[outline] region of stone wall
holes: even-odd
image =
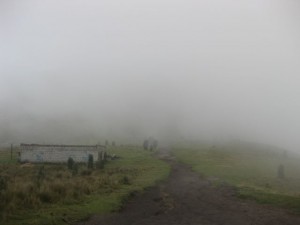
[[[95,145],[91,146],[81,145],[50,145],[24,144],[20,144],[20,162],[43,163],[58,163],[67,162],[68,158],[72,157],[75,162],[79,162],[86,163],[88,160],[88,155],[91,154],[93,155],[94,161],[98,160],[99,152],[106,150],[105,146]]]

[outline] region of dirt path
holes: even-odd
[[[243,201],[235,197],[235,193],[233,189],[225,186],[220,188],[213,187],[208,180],[204,179],[193,171],[187,166],[178,163],[169,155],[167,150],[160,151],[160,157],[167,161],[173,167],[169,178],[163,183],[155,187],[150,189],[143,194],[135,197],[129,202],[121,212],[106,216],[95,216],[86,222],[80,223],[80,225],[162,225],[166,224],[171,225],[300,225],[300,216],[292,215],[283,210],[259,205],[253,202]]]

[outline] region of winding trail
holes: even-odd
[[[151,188],[144,193],[135,197],[129,201],[121,212],[116,213],[106,216],[94,216],[88,221],[79,223],[78,225],[300,225],[300,216],[293,215],[284,210],[267,206],[259,205],[251,201],[244,201],[235,197],[235,192],[233,188],[227,186],[217,187],[212,186],[210,181],[193,172],[190,167],[179,163],[172,157],[167,149],[162,149],[157,156],[170,164],[172,169],[168,179],[155,187]]]

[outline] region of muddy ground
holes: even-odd
[[[121,211],[107,216],[94,216],[88,220],[77,225],[162,225],[166,224],[171,225],[300,225],[300,216],[294,215],[284,210],[267,206],[259,205],[251,201],[245,201],[237,198],[235,194],[235,190],[231,187],[224,185],[220,187],[214,187],[209,180],[205,179],[192,171],[190,167],[179,163],[169,155],[167,149],[160,151],[159,157],[168,162],[172,168],[171,173],[168,179],[155,187],[149,189],[144,193],[136,196],[131,199]]]

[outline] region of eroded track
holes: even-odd
[[[158,156],[169,163],[172,168],[169,178],[164,182],[148,190],[143,194],[135,197],[127,204],[121,212],[115,213],[108,216],[95,216],[86,222],[80,223],[80,225],[162,225],[166,224],[171,225],[296,225],[300,224],[300,217],[295,215],[290,214],[284,210],[264,206],[248,201],[243,201],[235,196],[235,191],[230,187],[226,186],[218,187],[214,187],[209,180],[203,178],[191,170],[188,166],[178,163],[175,159],[171,157],[167,149],[163,149]]]

